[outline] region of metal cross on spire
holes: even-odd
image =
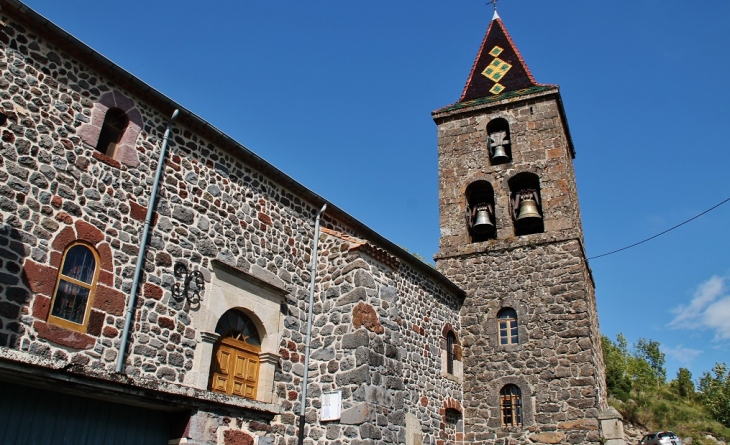
[[[494,11],[493,17],[492,20],[499,18],[499,16],[497,12],[497,2],[500,0],[490,0],[485,4],[489,5],[493,5]]]

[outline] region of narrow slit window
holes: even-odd
[[[447,374],[454,374],[455,347],[456,339],[455,335],[452,330],[447,335]]]
[[[116,108],[111,108],[106,113],[97,144],[96,150],[111,158],[114,158],[117,146],[121,140],[127,128],[129,121],[126,113],[120,109]]]

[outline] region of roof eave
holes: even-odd
[[[440,273],[350,215],[321,196],[307,188],[199,116],[174,101],[116,64],[29,7],[17,0],[0,0],[0,7],[5,12],[21,21],[30,22],[39,31],[45,32],[50,39],[66,49],[69,53],[97,71],[106,75],[120,87],[136,94],[165,114],[170,115],[177,108],[180,112],[179,122],[198,132],[247,161],[250,165],[278,182],[293,192],[302,196],[316,209],[327,203],[328,209],[323,218],[331,217],[344,223],[363,233],[369,240],[381,245],[398,256],[407,259],[408,263],[433,278],[451,291],[463,298],[466,293]]]

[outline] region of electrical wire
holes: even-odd
[[[708,209],[689,219],[655,235],[638,242],[622,248],[606,253],[588,258],[589,260],[603,257],[617,253],[639,245],[658,237],[671,231],[696,219],[711,211],[720,206],[730,201],[730,198],[728,198]]]

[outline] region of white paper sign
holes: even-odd
[[[342,390],[333,392],[323,393],[321,399],[321,421],[331,421],[340,419],[341,411],[341,400]]]

